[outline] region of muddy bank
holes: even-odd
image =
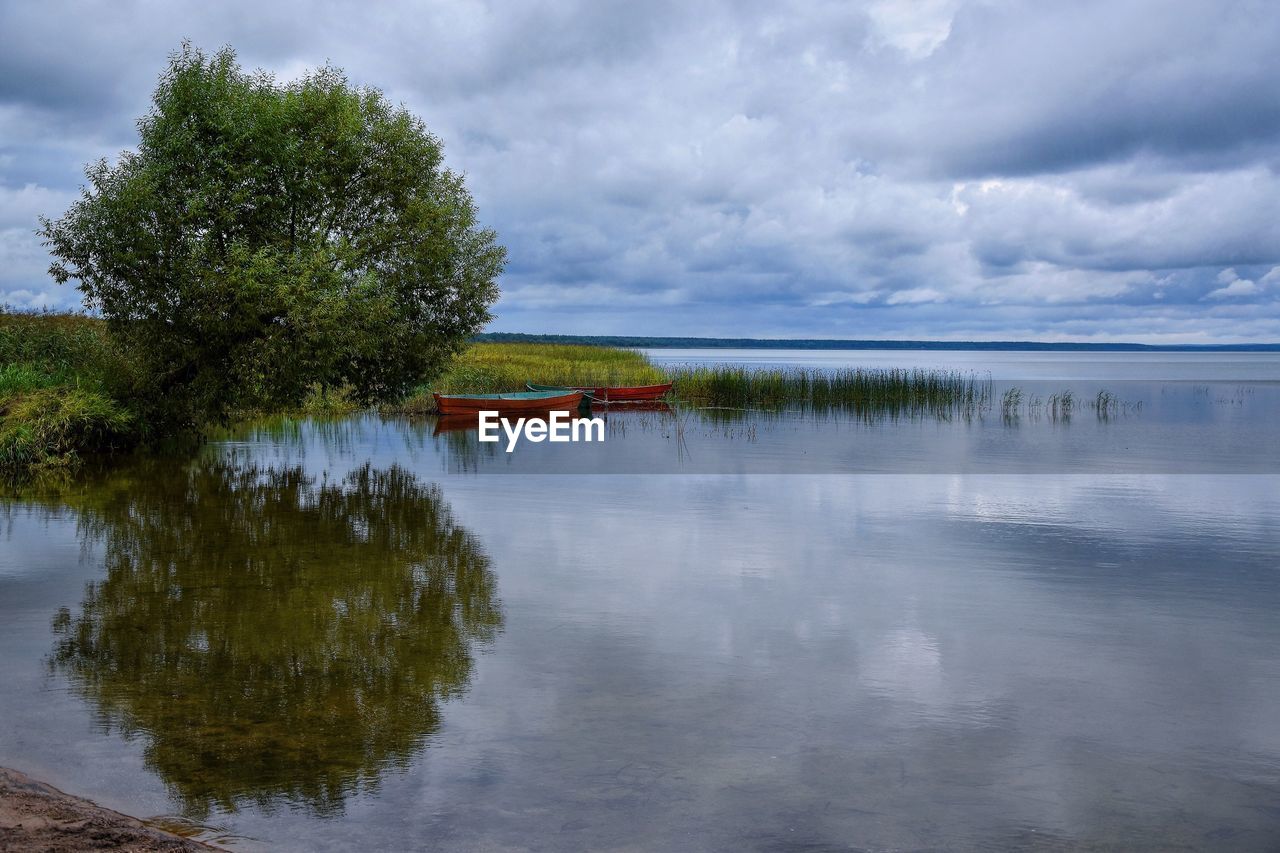
[[[45,853],[61,853],[65,851],[211,851],[217,848],[154,829],[136,819],[69,795],[14,770],[0,767],[0,851],[41,851]]]

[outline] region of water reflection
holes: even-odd
[[[63,608],[53,620],[57,641],[50,662],[94,705],[106,727],[146,738],[145,761],[165,780],[190,816],[254,802],[266,808],[283,799],[322,814],[339,810],[349,793],[374,786],[382,770],[405,765],[440,724],[440,703],[467,688],[475,644],[491,640],[503,624],[495,577],[480,543],[455,522],[438,489],[396,466],[380,470],[367,465],[338,480],[309,477],[301,467],[261,467],[230,456],[201,461],[179,474],[119,477],[94,491],[80,510],[82,537],[104,548],[104,578],[88,586],[78,614]]]
[[[677,407],[656,411],[615,408],[597,415],[606,418],[605,441],[593,443],[518,442],[509,454],[505,443],[479,443],[473,418],[404,424],[404,432],[434,433],[432,450],[449,473],[694,474],[1066,474],[1089,473],[1199,474],[1280,472],[1280,443],[1275,442],[1274,425],[1280,417],[1280,384],[1254,386],[1246,394],[1233,386],[1127,382],[1108,383],[1106,389],[1088,383],[1022,382],[993,384],[996,401],[1013,392],[1011,404],[986,411],[916,413],[807,407],[782,409]]]

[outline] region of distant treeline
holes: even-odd
[[[483,333],[473,339],[478,342],[575,344],[630,348],[730,348],[753,349],[854,350],[922,350],[1071,351],[1124,352],[1132,351],[1259,352],[1280,352],[1280,343],[1261,344],[1183,345],[1149,345],[1133,343],[1100,343],[1001,341],[911,341],[889,340],[778,339],[621,336],[549,335],[514,333]]]

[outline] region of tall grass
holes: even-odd
[[[73,465],[85,452],[98,452],[131,443],[135,418],[104,394],[81,388],[43,388],[0,405],[0,467],[24,467],[34,465]]]
[[[122,369],[123,359],[108,339],[105,322],[81,314],[53,312],[9,312],[0,310],[0,365],[25,364],[38,367],[49,373],[74,374],[101,379],[106,378]]]
[[[451,368],[433,388],[443,393],[475,392],[484,393],[525,390],[527,381],[549,385],[632,385],[655,384],[663,381],[662,374],[642,353],[630,350],[581,345],[480,343],[473,345],[457,359]]]
[[[86,454],[130,444],[137,438],[138,418],[112,391],[129,382],[129,367],[108,340],[103,322],[82,315],[53,313],[11,313],[0,311],[0,472],[15,473],[41,467],[72,465]]]
[[[1051,421],[1070,421],[1073,413],[1079,404],[1072,389],[1050,395],[1046,401],[1035,395],[1029,396],[1026,408],[1028,415],[1033,418],[1045,417]],[[1094,397],[1086,400],[1084,405],[1094,410],[1099,420],[1106,421],[1118,415],[1141,411],[1142,401],[1127,402],[1105,389],[1100,389]],[[1003,393],[1001,404],[1002,417],[1008,422],[1016,421],[1019,417],[1024,397],[1022,388],[1012,386]]]
[[[883,414],[893,416],[928,414],[944,416],[975,414],[989,405],[992,392],[989,381],[968,373],[938,370],[845,368],[831,371],[800,369],[757,369],[721,365],[717,366],[678,368],[667,373],[667,379],[674,382],[677,398],[702,405],[733,407],[779,407],[793,405],[819,411],[843,410],[858,414]]]
[[[665,381],[662,372],[638,351],[583,345],[509,343],[476,343],[460,355],[445,374],[435,381],[420,387],[405,402],[387,409],[394,411],[423,412],[434,409],[431,391],[451,394],[466,393],[497,393],[525,391],[527,382],[549,385],[580,385],[605,386],[657,384]]]
[[[50,371],[38,365],[23,363],[11,363],[9,364],[0,364],[0,401],[22,394],[66,383],[73,381],[73,375],[62,371]]]

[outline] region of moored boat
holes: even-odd
[[[481,411],[495,411],[502,413],[544,412],[554,410],[574,410],[580,405],[584,397],[583,391],[573,389],[554,389],[550,390],[489,394],[453,395],[433,394],[438,412],[443,415],[473,413]]]
[[[659,400],[672,389],[673,383],[667,383],[644,386],[619,386],[615,387],[599,386],[575,386],[571,387],[539,385],[528,381],[526,384],[530,391],[545,392],[559,391],[563,392],[575,390],[585,393],[592,402],[617,403]]]

